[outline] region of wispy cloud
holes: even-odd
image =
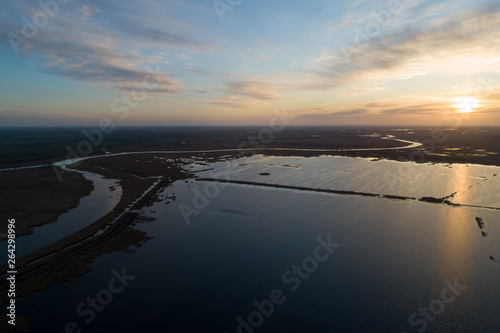
[[[210,104],[218,106],[233,108],[240,109],[249,109],[253,108],[254,105],[255,107],[255,101],[250,101],[247,99],[243,99],[242,97],[236,96],[223,96],[225,97],[220,97],[210,103]]]
[[[280,97],[279,95],[271,92],[277,88],[272,84],[264,82],[250,81],[230,81],[225,83],[229,92],[257,100],[274,100]]]
[[[317,107],[316,109],[308,109],[306,114],[300,115],[296,118],[300,119],[301,118],[319,120],[339,120],[352,117],[356,117],[362,115],[366,115],[369,111],[366,109],[353,109],[344,111],[332,112],[328,112],[328,110],[324,113],[308,113],[310,112],[319,111]]]
[[[61,5],[58,13],[32,37],[27,38],[19,45],[21,57],[14,58],[8,35],[11,31],[22,36],[23,17],[30,20],[40,8],[37,1],[6,1],[0,13],[0,67],[10,74],[15,70],[21,74],[18,80],[4,79],[5,97],[1,106],[24,110],[41,103],[40,109],[66,112],[67,105],[77,102],[82,85],[67,85],[68,80],[89,84],[85,97],[103,92],[130,93],[152,74],[159,85],[149,91],[140,116],[146,119],[205,119],[209,114],[214,120],[244,122],[250,119],[255,121],[276,104],[287,104],[304,124],[404,122],[442,119],[439,114],[451,109],[454,97],[475,96],[480,102],[471,118],[498,119],[498,85],[490,79],[500,72],[500,3],[495,0],[445,0],[401,0],[401,9],[380,26],[380,34],[353,38],[376,20],[373,13],[388,10],[388,2],[357,1],[344,3],[326,1],[305,5],[291,2],[283,12],[283,4],[274,2],[255,2],[231,14],[231,19],[221,23],[210,2],[190,0],[130,0],[116,1],[80,0]],[[41,82],[50,82],[47,95],[37,94],[38,101],[18,99],[16,93],[26,87],[34,91]],[[103,114],[109,107],[96,98],[90,114]],[[67,96],[59,96],[57,89],[71,91]],[[84,108],[75,108],[72,112],[85,114]],[[258,8],[259,24],[254,24]],[[56,104],[53,95],[60,99]]]
[[[274,92],[277,88],[274,84],[270,83],[250,80],[229,80],[224,83],[225,87],[222,91],[223,94],[210,103],[214,105],[235,108],[250,109],[267,102],[271,102],[282,97]]]
[[[93,117],[72,114],[64,113],[40,111],[6,108],[0,108],[0,126],[25,126],[27,120],[36,123],[36,126],[66,126],[75,124],[75,120],[81,125],[93,124],[97,121]]]
[[[300,89],[322,90],[345,85],[356,82],[386,82],[392,80],[412,78],[432,72],[454,74],[471,70],[471,64],[474,70],[500,51],[499,44],[493,41],[500,39],[500,2],[478,8],[458,10],[446,16],[437,15],[435,7],[419,5],[407,10],[407,21],[388,22],[389,25],[394,24],[388,31],[365,41],[361,39],[360,48],[352,40],[346,40],[352,48],[344,49],[338,47],[333,53],[322,55],[323,65],[309,70],[317,79],[300,85]],[[440,4],[442,8],[446,9],[445,4]],[[423,15],[418,21],[414,18]],[[465,62],[470,66],[462,66]]]
[[[22,54],[26,56],[30,55],[31,61],[39,61],[39,68],[46,72],[94,84],[98,83],[102,88],[125,92],[140,84],[150,72],[147,68],[159,63],[149,50],[162,49],[176,49],[186,52],[206,52],[214,49],[213,45],[200,41],[185,33],[188,29],[175,29],[185,24],[167,16],[163,20],[153,21],[149,15],[136,15],[129,6],[118,3],[85,1],[83,6],[81,2],[68,4],[60,8],[59,14],[50,19],[50,22],[26,43],[22,45]],[[161,85],[153,91],[151,95],[174,94],[180,92],[181,84],[165,72],[155,74],[161,81]],[[21,35],[22,22],[13,20],[8,17],[2,17],[0,28],[0,43],[10,48],[10,42],[7,36],[11,31]],[[34,3],[29,6],[23,3],[14,5],[9,9],[30,18],[40,8]],[[158,3],[143,3],[141,10],[147,11],[154,10]],[[78,19],[78,15],[82,15],[84,19]],[[185,53],[177,52],[185,57]]]

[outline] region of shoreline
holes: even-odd
[[[405,146],[387,147],[348,148],[317,148],[307,147],[295,148],[285,147],[243,148],[228,148],[212,149],[190,150],[155,150],[133,151],[124,151],[105,154],[92,154],[88,156],[73,158],[42,160],[38,162],[31,162],[25,165],[7,164],[7,168],[0,169],[0,172],[5,171],[11,171],[43,167],[61,166],[64,161],[78,160],[77,162],[90,159],[116,156],[134,154],[193,154],[216,153],[238,153],[274,151],[283,152],[287,152],[291,151],[295,152],[314,153],[344,153],[370,151],[401,150],[421,147],[421,143],[395,138],[387,138],[384,140],[389,140],[409,143]]]
[[[32,292],[44,290],[56,282],[67,281],[73,277],[84,274],[92,269],[90,265],[94,259],[103,254],[115,251],[131,251],[130,246],[134,245],[138,247],[149,239],[146,233],[132,227],[139,222],[141,214],[136,210],[154,199],[160,190],[177,180],[189,178],[194,178],[198,181],[222,181],[217,179],[198,178],[182,167],[187,164],[186,159],[194,157],[206,162],[226,160],[256,154],[279,156],[301,156],[305,157],[326,155],[350,158],[375,158],[393,160],[400,160],[395,158],[386,158],[389,150],[396,156],[410,149],[422,149],[418,143],[412,142],[404,147],[363,149],[284,148],[272,147],[261,149],[231,149],[168,151],[140,151],[90,156],[70,165],[68,160],[59,161],[60,166],[67,166],[68,171],[83,171],[96,173],[104,177],[117,179],[122,187],[122,196],[113,210],[84,228],[49,245],[18,259],[19,273],[19,290],[23,290],[21,297],[29,296]],[[379,197],[395,200],[415,200],[433,203],[434,201],[423,198],[411,198],[350,191],[324,190],[313,189],[314,191],[337,194]],[[302,190],[307,188],[293,186],[237,181],[229,181],[230,183]],[[4,265],[0,267],[0,275],[4,275],[8,268]],[[1,282],[0,289],[5,290],[6,284]],[[372,156],[379,152],[382,156]],[[7,300],[2,297],[1,304]],[[431,160],[426,163],[436,163]]]
[[[4,178],[1,184],[5,187],[0,190],[4,197],[4,205],[8,205],[12,212],[6,211],[6,215],[18,221],[17,236],[19,237],[32,234],[35,227],[40,227],[55,222],[60,216],[77,207],[83,198],[89,196],[95,188],[93,182],[84,177],[84,175],[78,172],[71,172],[61,183],[56,179],[56,175],[53,170],[43,166],[42,168],[23,170],[17,170],[0,173],[0,179]],[[31,201],[37,198],[39,199],[35,202],[30,203],[29,209],[26,209],[26,200]],[[0,241],[6,240],[3,237]],[[4,226],[3,222],[0,226]]]
[[[454,203],[448,200],[447,197],[439,198],[425,196],[421,197],[410,197],[395,195],[390,195],[355,191],[328,189],[314,188],[299,186],[288,185],[246,181],[211,178],[195,178],[196,181],[203,182],[212,182],[229,184],[244,185],[267,188],[285,189],[309,192],[323,193],[340,195],[368,197],[404,201],[416,201],[437,204],[443,204],[454,207],[463,207],[496,210],[500,210],[500,207],[493,207],[473,205]]]
[[[131,227],[140,215],[140,213],[131,211],[139,209],[150,201],[159,191],[171,182],[166,179],[160,179],[154,187],[138,188],[132,189],[128,184],[123,187],[123,191],[127,193],[113,210],[101,218],[84,228],[49,245],[17,259],[18,278],[17,282],[21,298],[29,296],[32,292],[45,290],[53,283],[67,281],[73,277],[83,274],[91,270],[90,264],[94,259],[102,254],[115,251],[130,251],[130,246],[134,245],[138,247],[144,242],[148,240],[147,234]],[[0,276],[4,276],[8,270],[7,264],[0,266]],[[0,296],[0,304],[4,304],[8,300],[5,293]],[[7,283],[5,279],[0,284],[0,290],[6,290]]]
[[[133,227],[141,221],[142,216],[139,209],[156,200],[160,191],[177,180],[193,178],[197,181],[213,181],[255,186],[260,186],[346,195],[354,195],[383,198],[393,200],[412,200],[425,202],[431,204],[448,204],[452,206],[466,206],[452,204],[433,198],[415,198],[350,191],[318,189],[289,185],[280,185],[241,181],[227,181],[211,178],[197,178],[196,173],[183,167],[194,162],[200,164],[239,158],[250,155],[241,153],[227,154],[227,149],[195,154],[191,152],[138,152],[103,155],[102,158],[88,158],[67,166],[68,171],[82,171],[96,173],[107,178],[117,179],[122,188],[122,196],[113,210],[106,215],[80,230],[51,244],[18,259],[18,286],[20,302],[34,292],[45,290],[54,283],[69,281],[74,277],[82,275],[92,270],[92,262],[101,255],[115,251],[132,252],[151,238],[147,233]],[[291,152],[314,153],[314,156],[321,155],[329,150],[262,149],[254,153],[259,154],[265,152],[274,156],[278,152],[287,156],[302,155]],[[0,274],[3,278],[8,269],[5,265],[0,267]],[[3,292],[0,297],[0,305],[8,300]],[[6,290],[8,284],[1,282],[0,289]],[[333,155],[339,157],[352,158],[353,156]],[[375,158],[373,157],[355,156],[359,158]],[[399,153],[401,149],[395,149],[394,152]]]

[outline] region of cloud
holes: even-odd
[[[209,104],[220,106],[245,109],[251,109],[263,104],[279,99],[281,96],[273,92],[277,88],[274,84],[252,80],[229,80],[224,83],[225,87],[222,91],[222,96],[218,97]]]
[[[456,112],[456,109],[452,107],[453,102],[450,100],[407,101],[404,99],[400,100],[383,100],[372,102],[362,103],[356,107],[348,108],[337,106],[328,106],[308,108],[294,111],[300,115],[296,118],[308,123],[345,124],[363,124],[367,125],[384,124],[393,124],[399,122],[425,121],[428,123],[442,123],[446,120],[445,115],[451,112]]]
[[[171,79],[167,74],[155,71],[151,65],[145,69],[141,69],[131,68],[124,64],[117,61],[116,63],[110,62],[105,63],[99,59],[94,59],[94,61],[89,61],[85,63],[80,63],[76,65],[58,66],[53,66],[45,71],[69,77],[77,81],[81,81],[99,83],[104,83],[113,90],[119,92],[129,93],[136,89],[141,90],[146,89],[150,95],[154,95],[175,94],[180,92],[177,88],[181,85],[176,81]],[[155,88],[148,88],[150,86]]]
[[[372,87],[355,87],[352,89],[344,93],[344,95],[358,95],[367,94],[375,92],[380,91],[387,89],[387,87],[385,86],[376,86]]]
[[[409,11],[405,20],[396,20],[388,24],[380,34],[367,40],[359,38],[360,43],[356,44],[353,40],[348,40],[333,52],[333,59],[327,55],[321,56],[323,65],[308,70],[317,80],[300,85],[301,89],[321,90],[353,83],[409,79],[432,72],[451,75],[460,72],[477,71],[479,66],[486,68],[488,60],[500,51],[499,43],[492,42],[500,39],[500,2],[472,9],[463,9],[440,16],[445,9],[452,10],[441,4],[438,12],[430,10],[436,7],[420,5],[404,10]]]
[[[53,112],[37,111],[33,111],[20,109],[4,108],[0,108],[0,126],[12,127],[17,126],[70,126],[76,123],[80,125],[94,125],[99,121],[90,117],[71,114]]]
[[[270,92],[276,89],[274,85],[269,83],[254,81],[238,80],[236,81],[230,81],[226,82],[227,89],[231,93],[236,94],[247,97],[257,100],[274,100],[279,98],[280,96],[274,93]]]
[[[223,97],[220,97],[213,101],[209,103],[213,105],[226,107],[244,109],[250,109],[255,105],[255,101],[250,101],[241,97],[237,96],[227,96]]]
[[[360,116],[361,115],[366,115],[368,111],[367,109],[350,109],[350,110],[334,112],[320,113],[313,113],[305,114],[297,116],[297,119],[304,118],[318,120],[338,120],[343,118],[356,117]],[[311,109],[307,110],[311,112]]]
[[[215,76],[215,74],[207,72],[207,71],[201,69],[195,68],[189,68],[190,72],[201,75],[206,76]]]
[[[97,13],[101,11],[98,9],[93,9],[90,7],[86,5],[85,5],[80,8],[80,11],[84,20],[86,20],[90,18],[95,13]]]
[[[141,7],[144,15],[137,15],[137,10],[127,2],[114,3],[97,1],[84,1],[84,5],[76,7],[76,3],[70,3],[60,8],[59,13],[50,19],[48,23],[33,36],[19,46],[21,56],[29,56],[31,62],[35,63],[42,71],[75,80],[98,84],[101,88],[127,94],[134,87],[141,84],[148,75],[153,64],[158,64],[158,59],[147,54],[156,54],[148,50],[157,49],[175,49],[182,55],[192,52],[206,52],[214,49],[214,46],[205,42],[201,42],[187,34],[187,29],[176,29],[185,25],[165,14],[164,20],[152,20],[147,11],[157,12],[162,3],[134,4]],[[24,38],[21,30],[23,23],[0,14],[0,44],[11,48],[11,42],[7,36],[11,31]],[[151,95],[177,94],[181,91],[181,83],[172,79],[172,75],[167,73],[156,73],[155,77],[160,79],[160,86],[151,91]],[[24,16],[29,18],[41,9],[35,4],[20,3],[11,4],[7,11],[19,13],[19,17]]]
[[[492,95],[487,99],[481,101],[479,106],[474,108],[472,113],[459,113],[459,109],[453,105],[457,103],[451,98],[438,99],[431,97],[425,99],[408,96],[403,98],[362,103],[352,108],[334,107],[305,108],[294,112],[302,115],[297,117],[307,124],[341,124],[364,125],[401,125],[405,124],[449,127],[456,125],[459,119],[461,126],[473,126],[497,122],[500,118],[500,112],[498,96]]]

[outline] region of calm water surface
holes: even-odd
[[[113,179],[107,179],[100,175],[87,172],[81,172],[87,179],[93,181],[94,187],[90,195],[81,198],[78,206],[61,215],[56,221],[39,227],[34,227],[34,233],[16,238],[16,256],[20,257],[48,245],[73,233],[87,226],[108,213],[114,208],[121,198],[122,188],[118,185],[118,181]],[[7,244],[4,240],[0,245],[6,254]]]
[[[158,220],[137,226],[153,237],[133,254],[115,253],[104,255],[93,261],[93,271],[66,284],[58,284],[43,292],[34,294],[20,305],[19,312],[33,319],[41,332],[61,332],[68,321],[75,321],[84,332],[136,332],[157,330],[173,332],[415,332],[419,330],[427,332],[498,332],[500,328],[500,242],[500,210],[472,207],[460,207],[416,201],[331,194],[248,185],[218,184],[190,180],[177,182],[163,191],[163,195],[176,194],[174,202],[160,201],[142,211]],[[230,174],[234,179],[321,188],[337,189],[417,197],[428,196],[441,197],[457,192],[453,199],[465,204],[498,205],[491,197],[497,195],[500,184],[495,176],[500,168],[469,165],[412,165],[414,174],[388,185],[385,171],[399,172],[400,162],[328,157],[304,158],[260,157],[237,160],[240,171]],[[107,287],[114,269],[121,271],[122,267],[135,278],[88,323],[76,311],[77,306]],[[254,301],[263,304],[275,290],[280,290],[281,300],[267,316],[258,314]],[[179,208],[182,203],[197,210],[187,225]],[[318,238],[338,244],[328,256],[324,248],[318,253]],[[213,172],[224,171],[225,162],[212,164]],[[238,330],[241,320],[259,325]],[[210,193],[211,199],[197,201],[198,193]],[[428,317],[417,312],[433,307]],[[485,223],[482,230],[476,221],[478,216]],[[323,261],[313,259],[315,252],[322,255]],[[299,273],[294,273],[294,265],[302,267]],[[208,177],[211,171],[205,171],[200,176]],[[270,176],[258,176],[263,172],[269,172]]]

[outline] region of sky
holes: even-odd
[[[289,114],[292,125],[452,126],[458,117],[462,125],[500,125],[500,2],[476,0],[431,1],[423,0],[355,1],[307,0],[133,0],[112,1],[84,0],[45,0],[37,1],[3,0],[0,16],[0,126],[94,126],[111,121],[115,125],[266,125],[279,113]]]

